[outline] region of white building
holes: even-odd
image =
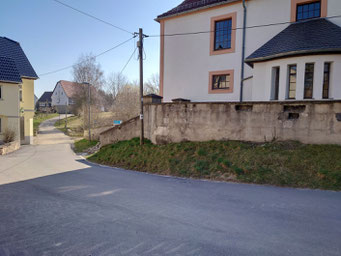
[[[245,9],[241,0],[186,0],[177,7],[157,17],[161,27],[160,82],[160,90],[165,102],[170,102],[174,99],[182,98],[197,102],[226,101],[315,100],[341,99],[341,0],[251,0],[245,1]],[[245,47],[243,47],[243,32],[245,32]],[[243,64],[243,51],[245,56],[245,64]],[[247,20],[244,27],[244,16]]]
[[[64,113],[69,112],[71,111],[71,107],[74,103],[74,98],[81,90],[81,86],[83,85],[74,82],[66,81],[62,80],[58,82],[57,83],[54,89],[51,97],[52,99],[52,106],[56,108],[59,114],[60,113]]]

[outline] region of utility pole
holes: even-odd
[[[65,125],[65,130],[66,134],[68,134],[68,130],[67,126],[68,122],[68,101],[67,99],[66,108],[66,113],[65,111],[66,115],[65,113],[66,118]]]
[[[91,92],[90,83],[87,83],[88,87],[88,118],[89,134],[89,141],[91,141],[91,118],[90,120],[91,116]]]
[[[140,119],[141,123],[140,140],[140,145],[142,146],[144,143],[144,129],[143,102],[143,36],[144,38],[143,30],[141,27],[139,30],[139,41],[137,42],[137,46],[139,49],[139,55],[140,73]]]

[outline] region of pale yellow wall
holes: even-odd
[[[0,82],[0,84],[2,91],[2,97],[0,100],[0,117],[2,120],[2,125],[1,130],[2,132],[7,129],[7,128],[15,131],[18,139],[19,139],[20,124],[19,115],[20,108],[19,107],[19,85],[17,84],[5,83]],[[4,139],[3,138],[2,134],[0,134],[0,140]]]
[[[24,79],[23,77],[22,91],[23,99],[21,103],[20,101],[20,109],[23,111],[21,115],[23,115],[25,119],[25,137],[32,137],[33,135],[33,127],[32,123],[33,123],[31,119],[33,119],[35,113],[34,112],[34,80],[30,79]]]

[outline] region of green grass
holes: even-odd
[[[59,120],[55,123],[55,127],[64,133],[70,136],[75,137],[83,137],[84,134],[83,133],[82,121],[81,117],[77,116],[72,116],[74,117],[68,117],[67,119],[67,123],[68,131],[66,132],[65,124],[66,122],[66,118],[61,119]],[[65,116],[63,115],[62,115],[61,118]]]
[[[76,153],[80,153],[83,152],[88,149],[97,145],[98,141],[91,141],[84,139],[77,141],[74,143],[74,150]]]
[[[139,139],[127,140],[103,147],[99,152],[88,159],[94,162],[129,169],[160,174],[223,181],[231,181],[293,187],[334,190],[341,190],[341,146],[333,145],[306,145],[296,142],[278,142],[259,144],[231,141],[190,142],[176,143],[164,145],[154,145],[147,140],[143,147],[139,147]]]
[[[34,117],[33,122],[34,132],[34,136],[36,136],[38,131],[39,126],[42,122],[47,120],[58,116],[58,114],[54,113],[50,114],[46,114],[40,113],[42,114],[36,114]]]

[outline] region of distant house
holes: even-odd
[[[163,98],[164,102],[170,102],[174,99],[183,98],[194,102],[255,101],[329,100],[334,99],[341,99],[341,72],[341,0],[247,0],[244,7],[242,0],[185,0],[181,4],[169,11],[158,16],[156,20],[160,23],[161,30],[160,77],[160,93]],[[244,17],[247,21],[244,27]]]
[[[52,99],[51,97],[53,92],[44,92],[44,93],[39,99],[37,102],[36,107],[38,111],[49,112],[51,112],[52,108]]]
[[[57,111],[59,113],[63,114],[68,112],[68,114],[71,110],[72,105],[74,105],[75,101],[75,97],[80,93],[82,89],[82,85],[78,83],[62,80],[58,82],[57,83],[52,93],[52,107],[54,107]]]
[[[0,37],[0,143],[3,139],[3,135],[6,130],[11,130],[15,132],[16,136],[16,140],[21,142],[21,144],[29,144],[33,142],[33,118],[35,113],[34,96],[34,80],[38,79],[38,77],[21,47],[19,43],[5,37]]]

